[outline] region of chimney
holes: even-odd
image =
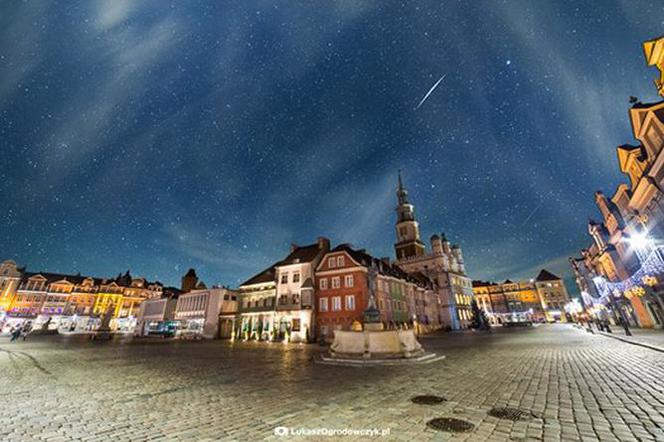
[[[327,237],[319,236],[317,242],[318,242],[318,246],[320,250],[329,251],[330,247],[330,241]]]
[[[298,247],[298,245],[294,243],[291,243],[290,251],[291,253],[295,251]]]
[[[390,262],[390,258],[388,257],[383,257],[380,259],[382,263],[389,267],[391,265]]]

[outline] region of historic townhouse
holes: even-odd
[[[84,277],[80,283],[75,284],[69,296],[65,310],[60,322],[60,326],[69,331],[79,331],[92,328],[96,319],[93,312],[97,292],[102,280],[91,277]]]
[[[8,317],[13,319],[7,322],[16,323],[22,323],[24,319],[34,321],[40,313],[42,306],[46,299],[48,286],[50,283],[62,279],[63,275],[34,273],[30,272],[25,272],[19,285],[16,293],[8,311]]]
[[[240,285],[239,290],[241,294],[240,311],[236,336],[245,339],[277,340],[298,342],[311,340],[315,335],[314,282],[314,271],[325,253],[330,249],[329,239],[321,237],[316,243],[305,246],[293,245],[288,256]]]
[[[433,282],[438,292],[440,315],[444,326],[450,329],[457,329],[469,327],[472,317],[470,306],[473,298],[472,280],[466,275],[462,252],[459,246],[450,244],[444,234],[440,236],[434,233],[431,238],[431,252],[427,254],[425,244],[421,241],[419,225],[415,218],[414,207],[408,200],[408,193],[403,185],[401,174],[399,174],[397,193],[398,204],[396,210],[397,214],[396,231],[397,240],[395,244],[396,264],[407,273],[414,274],[421,273]]]
[[[23,269],[18,269],[16,262],[9,260],[5,260],[0,266],[0,319],[9,309],[21,280]]]
[[[346,244],[341,244],[325,255],[316,269],[316,304],[317,308],[316,321],[319,339],[332,340],[335,330],[361,329],[362,316],[368,302],[368,277],[370,269],[376,269],[376,304],[380,312],[384,328],[411,327],[418,327],[420,331],[426,331],[440,327],[438,312],[438,299],[431,282],[421,274],[416,277],[405,272],[386,258],[380,259],[374,258],[363,250],[357,250]]]
[[[210,339],[222,337],[230,339],[233,328],[233,319],[238,312],[237,299],[237,293],[224,287],[214,287],[210,289],[195,289],[178,296],[173,319],[178,323],[178,334],[182,336],[199,337]]]
[[[133,279],[128,272],[113,279],[107,279],[43,272],[28,272],[18,268],[13,261],[5,261],[0,267],[0,284],[4,284],[4,290],[0,295],[1,308],[0,319],[4,329],[30,320],[37,327],[41,327],[45,322],[49,328],[59,328],[66,331],[90,330],[98,325],[99,319],[109,308],[113,314],[111,326],[115,329],[125,331],[132,331],[138,307],[143,300],[161,296],[162,286],[159,282],[151,283],[142,278]]]
[[[586,306],[599,316],[644,327],[664,327],[664,256],[662,252],[662,241],[664,234],[664,101],[653,103],[643,103],[634,98],[629,113],[633,137],[639,143],[617,146],[617,157],[620,170],[627,177],[627,182],[618,185],[612,197],[608,198],[600,191],[594,197],[603,220],[589,222],[588,231],[593,240],[593,244],[581,252],[581,257],[570,261]],[[664,64],[664,38],[643,43],[647,63],[661,68]],[[661,95],[663,93],[661,79],[655,82]],[[590,288],[589,280],[594,286],[594,290]]]
[[[135,335],[146,336],[153,334],[167,336],[173,336],[177,329],[177,325],[174,320],[176,307],[178,298],[183,292],[175,287],[164,287],[161,297],[153,297],[142,302],[139,309],[136,326],[134,330]]]
[[[557,321],[566,322],[566,315],[565,306],[570,302],[570,298],[562,279],[546,270],[542,269],[534,281],[535,286],[546,320],[550,322]]]
[[[239,310],[238,327],[236,327],[236,338],[243,339],[270,340],[272,337],[276,304],[276,289],[275,270],[273,265],[247,280],[239,286],[240,297]]]
[[[537,322],[543,322],[566,321],[564,307],[570,300],[563,282],[560,278],[545,270],[541,270],[536,278],[524,281],[515,281],[507,280],[502,283],[479,281],[473,281],[473,290],[479,307],[485,310],[492,325],[499,325],[508,322],[530,321]]]

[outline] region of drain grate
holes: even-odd
[[[504,419],[514,421],[520,421],[529,420],[534,417],[531,412],[511,407],[493,407],[488,413],[489,415],[500,419]]]
[[[436,418],[427,422],[427,426],[435,430],[453,433],[463,433],[472,431],[474,429],[474,425],[470,422],[459,419],[451,418]]]
[[[446,398],[438,396],[432,395],[420,395],[412,398],[411,397],[411,401],[416,404],[427,405],[434,405],[439,404],[446,401]]]

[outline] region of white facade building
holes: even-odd
[[[180,325],[179,334],[183,336],[198,336],[208,339],[213,339],[227,334],[229,336],[233,326],[232,322],[237,311],[237,293],[225,288],[215,288],[210,289],[196,290],[180,295],[177,301],[174,318]],[[224,318],[220,323],[220,316]]]

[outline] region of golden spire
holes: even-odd
[[[656,39],[644,42],[643,45],[644,53],[648,66],[656,66],[660,71],[660,78],[655,80],[654,80],[658,93],[662,96],[664,96],[664,36],[663,36]]]

